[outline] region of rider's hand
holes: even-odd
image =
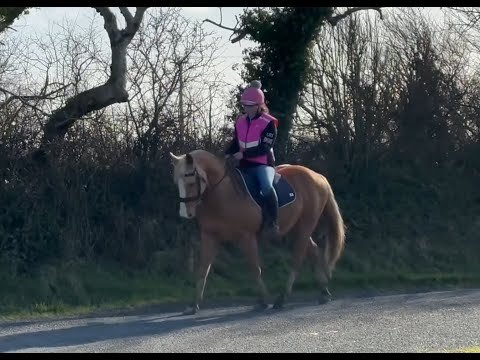
[[[243,158],[243,154],[242,152],[238,152],[234,154],[233,153],[233,157],[237,160],[241,160]]]

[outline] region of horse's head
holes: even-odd
[[[207,176],[204,170],[195,160],[193,156],[189,153],[183,155],[177,156],[172,153],[169,153],[174,167],[174,171],[173,180],[178,187],[180,203],[179,216],[190,219],[195,217],[196,212],[196,208],[202,199],[202,196],[207,187]]]

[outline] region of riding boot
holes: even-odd
[[[264,217],[262,233],[269,238],[275,237],[279,235],[278,216],[278,200],[277,195],[275,191],[269,191],[271,192],[264,197]]]

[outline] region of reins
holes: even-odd
[[[200,178],[196,169],[191,173],[185,173],[185,176],[189,177],[190,176],[195,176],[195,180],[197,188],[197,193],[195,196],[187,197],[178,197],[180,198],[180,202],[188,203],[189,202],[197,201],[202,199],[204,193],[201,193],[201,189]],[[212,192],[227,176],[231,167],[227,164],[229,163],[227,161],[225,165],[225,170],[223,175],[219,181],[210,187],[210,192]]]

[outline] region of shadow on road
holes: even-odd
[[[408,310],[410,315],[427,314],[430,320],[432,312],[444,311],[440,314],[449,313],[450,309],[477,309],[480,303],[480,291],[473,289],[465,290],[411,294],[402,294],[390,296],[368,297],[338,299],[325,305],[319,306],[312,301],[289,302],[284,310],[278,311],[270,309],[261,312],[253,311],[251,306],[244,304],[240,305],[204,308],[195,316],[183,316],[178,312],[155,308],[136,313],[119,313],[95,317],[88,316],[72,319],[58,319],[51,321],[37,321],[0,325],[0,333],[9,334],[0,337],[0,352],[7,352],[37,348],[53,351],[58,347],[82,346],[98,342],[119,340],[145,336],[164,336],[184,330],[202,331],[203,326],[238,322],[254,319],[261,320],[279,314],[286,315],[292,310],[305,309],[309,307],[322,316],[322,321],[329,324],[347,308],[354,318],[367,324],[377,321],[376,317],[382,314],[388,317],[389,330],[391,313]]]
[[[192,316],[184,316],[179,313],[159,315],[143,315],[140,319],[136,318],[117,323],[105,323],[109,321],[123,321],[118,316],[108,317],[103,317],[104,322],[94,318],[90,320],[80,319],[82,323],[78,325],[79,319],[62,321],[71,322],[71,327],[59,329],[54,329],[35,331],[38,325],[23,323],[23,326],[32,326],[32,330],[17,334],[8,335],[0,337],[0,352],[8,352],[22,350],[27,350],[31,348],[48,348],[86,345],[90,343],[142,336],[161,336],[173,332],[213,324],[220,324],[235,321],[239,321],[270,316],[307,306],[315,306],[310,302],[309,304],[289,304],[282,310],[274,310],[270,308],[261,312],[252,310],[248,307],[241,310],[223,309],[205,309]],[[59,321],[42,322],[42,326],[50,326],[54,327]],[[11,328],[19,328],[18,323]],[[7,326],[2,328],[5,332]]]

